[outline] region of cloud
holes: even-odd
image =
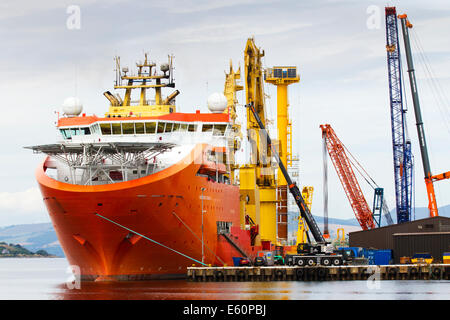
[[[176,14],[189,14],[198,12],[202,12],[232,7],[249,5],[253,4],[256,6],[260,6],[265,3],[275,2],[272,0],[229,0],[225,1],[221,0],[186,0],[181,3],[177,0],[168,0],[164,1],[159,1],[150,5],[154,7],[165,9],[167,13]]]
[[[27,223],[48,222],[49,220],[45,206],[42,200],[42,197],[38,188],[36,187],[32,187],[23,191],[13,192],[0,192],[0,225],[9,225]]]
[[[111,5],[121,2],[127,1],[129,0],[76,0],[78,1],[64,0],[56,1],[52,0],[26,1],[26,4],[22,3],[25,1],[7,0],[3,0],[0,4],[0,20],[4,19],[8,19],[27,16],[33,15],[52,10],[57,10],[59,9],[64,12],[67,7],[71,5],[77,5],[81,7],[103,3],[102,5],[106,4]]]
[[[250,22],[241,22],[237,23],[215,24],[207,23],[190,27],[176,28],[167,32],[163,37],[170,39],[177,43],[208,43],[225,42],[242,38],[242,35],[253,35],[257,36],[270,35],[295,31],[301,28],[312,27],[312,23],[281,23],[269,28],[266,22],[258,21],[254,21]]]

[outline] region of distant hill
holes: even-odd
[[[14,225],[0,228],[0,242],[20,244],[23,247],[33,252],[40,250],[46,250],[49,254],[57,256],[64,257],[64,253],[59,243],[55,232],[51,223],[39,223],[37,224],[30,224]]]
[[[412,216],[413,220],[418,220],[421,219],[429,217],[429,209],[424,207],[418,207],[420,208],[415,208],[415,211],[413,208]],[[438,211],[439,211],[439,216],[450,217],[450,205],[446,205],[448,206],[439,207]],[[394,219],[395,215],[395,211],[394,209],[391,213],[392,217],[393,217],[394,221],[396,221],[396,219]],[[415,215],[415,219],[414,218]]]
[[[0,242],[0,258],[9,257],[53,257],[46,252],[46,251],[41,249],[35,252],[33,252],[25,248],[18,244],[13,244],[11,243],[9,244],[5,242]]]

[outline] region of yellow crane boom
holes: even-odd
[[[259,234],[256,238],[256,245],[262,244],[265,249],[268,244],[274,244],[277,242],[276,207],[276,187],[275,174],[271,162],[271,151],[267,144],[267,140],[265,136],[261,136],[261,130],[252,112],[247,109],[247,134],[250,145],[250,163],[239,168],[241,207],[241,212],[253,219],[259,227]],[[266,124],[266,115],[264,98],[263,73],[263,69],[261,59],[264,55],[264,51],[262,51],[256,46],[253,38],[248,38],[244,52],[245,64],[244,68],[245,76],[244,80],[245,84],[246,100],[246,104],[252,103],[255,107],[256,112],[263,123]]]

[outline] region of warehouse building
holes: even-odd
[[[359,247],[379,249],[388,249],[393,251],[394,262],[399,263],[400,257],[407,256],[411,257],[415,253],[430,253],[436,261],[442,261],[442,256],[444,252],[450,252],[450,218],[437,216],[408,222],[400,224],[391,225],[369,230],[358,231],[349,233],[349,245],[353,247]]]
[[[430,253],[435,262],[442,262],[442,257],[444,252],[450,252],[450,232],[428,232],[424,233],[399,233],[393,234],[394,242],[394,247],[393,252],[395,253],[394,258],[394,263],[399,263],[400,257],[410,257],[417,253]]]

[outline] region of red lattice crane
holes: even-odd
[[[319,125],[322,130],[322,135],[326,142],[327,149],[334,166],[357,219],[363,230],[374,229],[375,225],[372,212],[363,194],[352,168],[351,163],[345,151],[345,147],[338,138],[329,124]]]

